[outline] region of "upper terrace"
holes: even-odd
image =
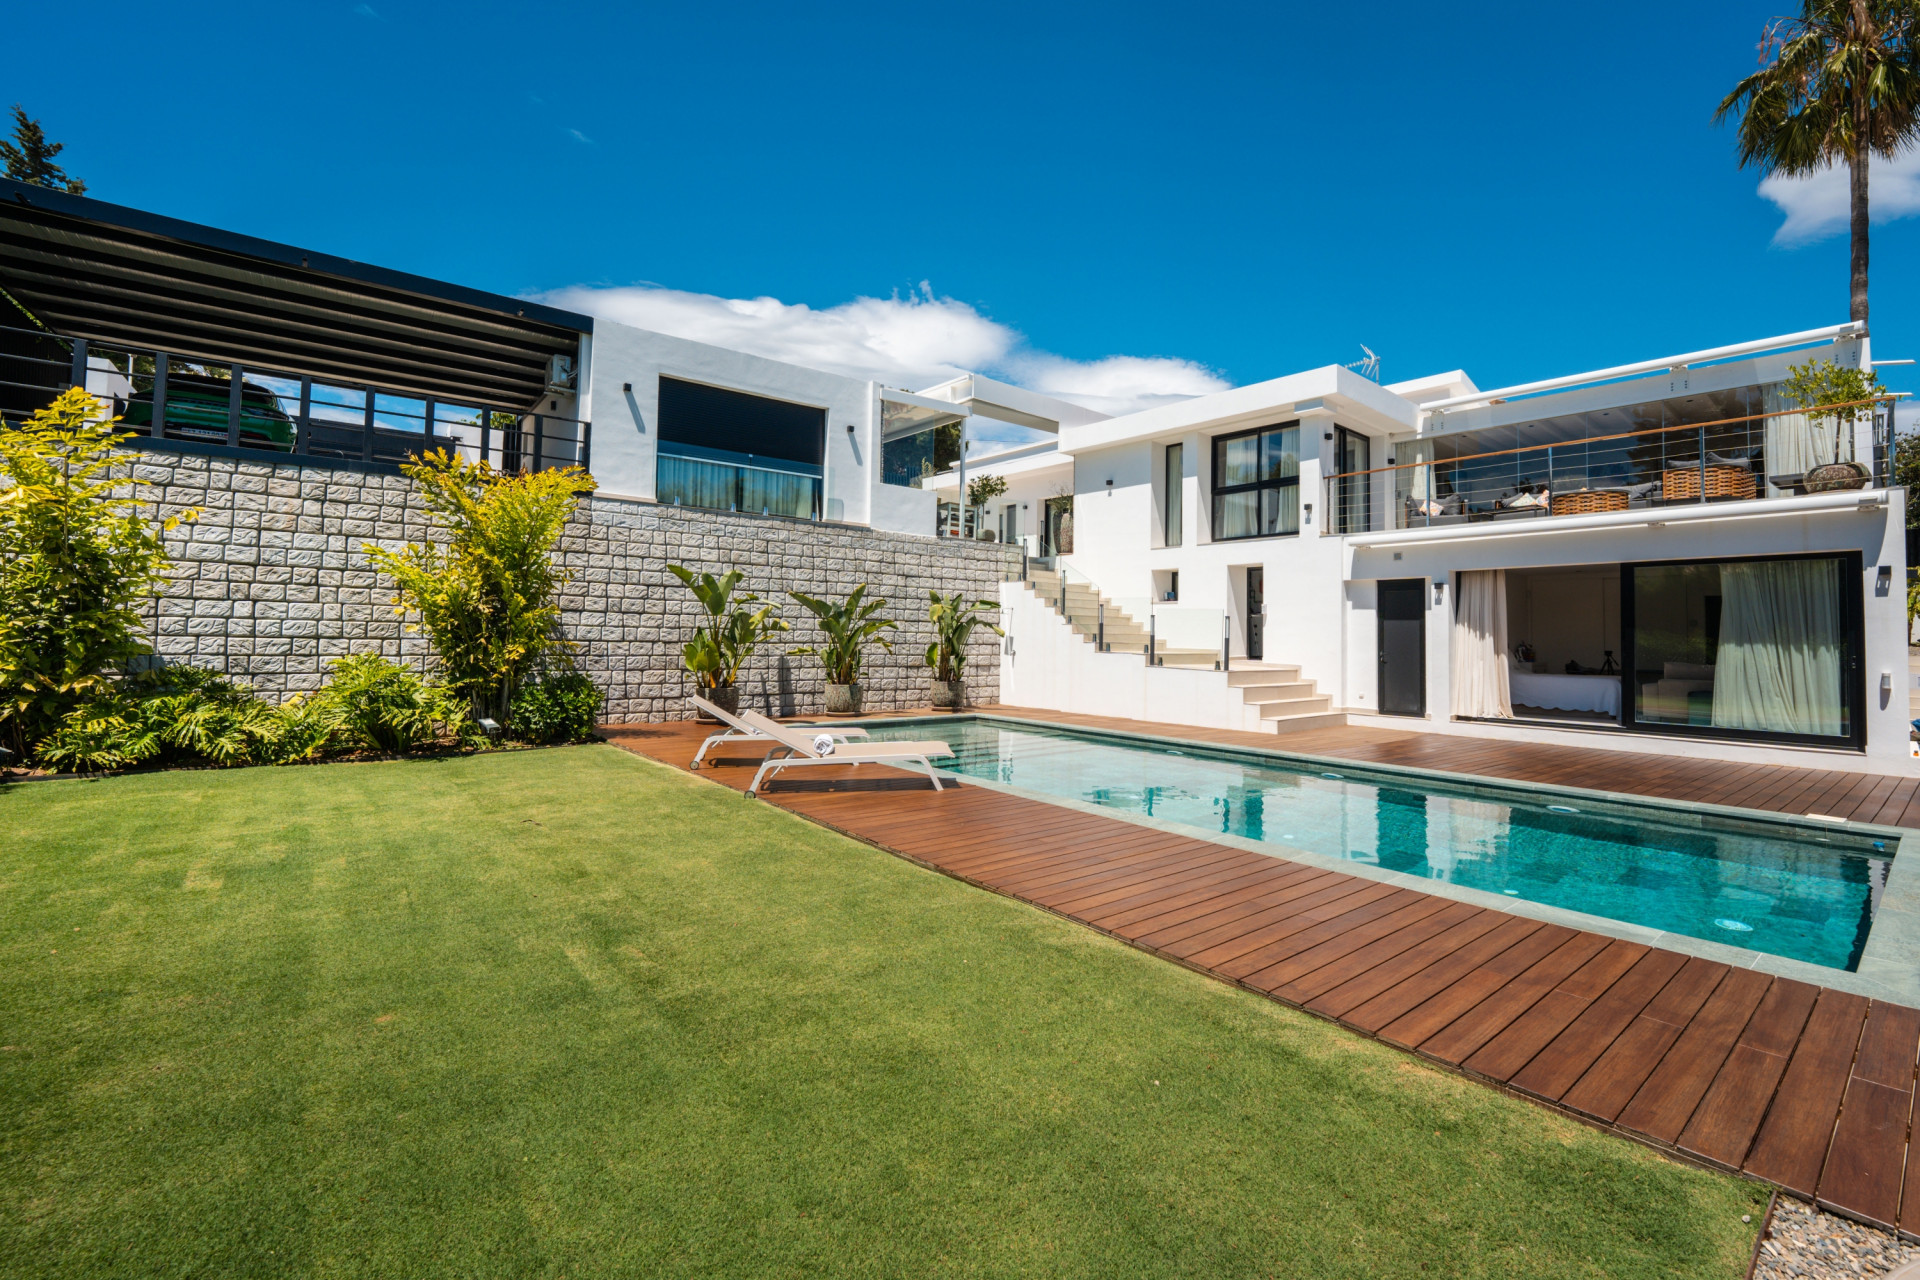
[[[1856,366],[1866,358],[1861,326],[1849,324],[1514,387],[1444,397],[1422,403],[1418,430],[1384,440],[1384,465],[1335,466],[1323,478],[1327,534],[1357,534],[1621,513],[1624,520],[1659,519],[1674,509],[1887,486],[1891,458],[1892,396],[1863,401],[1826,420],[1811,418],[1786,397],[1781,386],[1790,364],[1818,358]],[[1832,470],[1835,464],[1854,464],[1851,476]]]
[[[18,421],[68,386],[83,386],[112,406],[145,447],[389,466],[427,449],[448,448],[514,471],[591,461],[591,427],[577,412],[578,372],[593,330],[588,317],[2,179],[0,182],[0,418]]]

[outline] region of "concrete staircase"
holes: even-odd
[[[1077,634],[1104,652],[1146,655],[1150,639],[1149,624],[1131,617],[1090,584],[1066,581],[1063,592],[1060,570],[1030,569],[1026,580],[1036,595],[1069,624]],[[1160,665],[1218,667],[1217,651],[1160,650],[1155,653]]]
[[[1246,727],[1276,733],[1346,724],[1346,715],[1333,707],[1331,697],[1319,692],[1314,681],[1303,679],[1299,666],[1236,659],[1224,674],[1229,691],[1236,691],[1250,713]],[[1149,625],[1123,611],[1088,582],[1063,581],[1059,570],[1032,568],[1027,575],[1027,586],[1086,643],[1105,653],[1145,655],[1150,641]],[[1217,672],[1220,662],[1220,651],[1156,648],[1156,667]]]
[[[1248,708],[1256,709],[1262,730],[1277,732],[1345,725],[1345,714],[1333,708],[1331,697],[1318,691],[1315,682],[1303,679],[1297,666],[1262,662],[1236,661],[1228,674],[1229,687],[1238,689]]]

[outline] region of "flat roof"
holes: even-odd
[[[440,398],[512,408],[528,406],[544,392],[549,356],[577,354],[580,336],[592,333],[592,318],[555,308],[0,178],[0,283],[48,327],[65,336],[202,358]]]

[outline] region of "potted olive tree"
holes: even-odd
[[[988,526],[985,516],[985,508],[990,503],[1007,492],[1007,482],[1002,476],[988,474],[979,476],[968,483],[966,499],[973,516],[973,524],[976,539],[989,541],[994,540],[994,531]]]
[[[983,612],[998,609],[997,602],[985,600],[967,601],[959,592],[949,596],[929,591],[932,604],[929,613],[936,639],[926,650],[926,661],[932,673],[931,703],[934,707],[958,710],[965,705],[964,676],[967,643],[974,629],[982,625],[997,635],[1005,635],[1001,627],[981,616]]]
[[[738,673],[760,642],[772,633],[788,630],[788,624],[777,616],[778,604],[764,603],[753,593],[732,594],[745,575],[736,568],[717,578],[711,573],[696,574],[677,564],[667,568],[692,591],[705,611],[706,621],[683,647],[683,664],[704,699],[732,714],[739,707]],[[700,719],[713,719],[703,713],[698,713]]]
[[[1843,442],[1862,416],[1873,413],[1873,400],[1885,392],[1874,371],[1842,366],[1833,361],[1811,361],[1791,368],[1782,388],[1783,394],[1801,408],[1810,425],[1817,431],[1830,424],[1833,432],[1833,461],[1809,467],[1800,481],[1808,493],[1862,488],[1872,479],[1869,469],[1857,461],[1842,461]]]
[[[870,642],[890,650],[892,642],[880,633],[896,627],[896,622],[874,616],[888,603],[884,599],[864,600],[867,587],[863,582],[839,602],[812,597],[799,592],[788,593],[814,614],[825,637],[822,644],[796,647],[791,653],[819,656],[827,673],[826,710],[834,714],[856,714],[862,710],[863,690],[858,682],[866,644]]]

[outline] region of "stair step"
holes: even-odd
[[[1257,704],[1261,720],[1284,719],[1295,715],[1318,713],[1331,710],[1331,700],[1329,695],[1314,695],[1310,696],[1265,702]]]
[[[1297,666],[1274,664],[1242,665],[1242,660],[1235,664],[1229,673],[1229,687],[1245,687],[1276,683],[1289,683],[1299,680],[1301,669]]]
[[[1290,681],[1282,683],[1237,685],[1245,701],[1249,704],[1279,701],[1316,694],[1317,686],[1312,681]]]
[[[1285,733],[1315,729],[1345,726],[1348,722],[1347,713],[1335,710],[1323,711],[1262,720],[1262,730],[1278,733]]]

